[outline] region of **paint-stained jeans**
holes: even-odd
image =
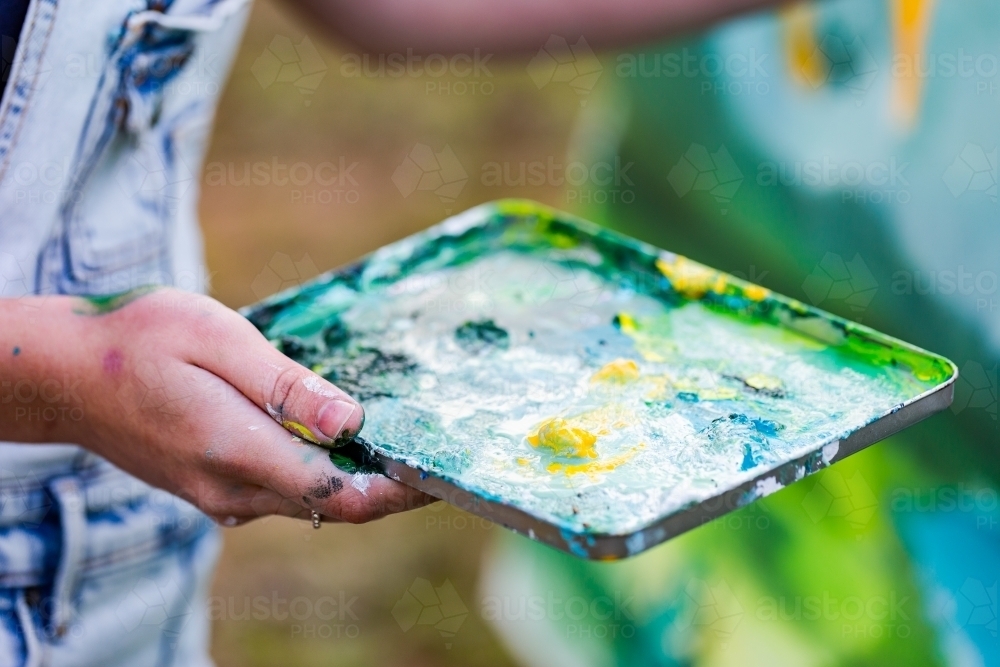
[[[249,0],[31,0],[0,108],[0,298],[29,297],[33,294],[113,294],[149,284],[166,284],[200,292],[206,283],[196,218],[198,176],[217,98],[245,23]],[[220,540],[213,524],[191,505],[132,478],[95,455],[73,445],[25,445],[0,442],[0,666],[210,665],[205,599]],[[22,419],[83,419],[86,406],[73,403],[71,390],[54,409],[18,414]],[[19,378],[0,377],[0,401],[10,396]]]

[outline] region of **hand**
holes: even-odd
[[[425,504],[433,499],[386,477],[373,476],[363,491],[352,486],[353,476],[333,466],[323,445],[334,446],[355,436],[365,422],[363,408],[343,391],[278,352],[246,319],[211,298],[165,288],[102,299],[47,297],[38,317],[46,326],[33,328],[32,342],[21,343],[14,362],[26,369],[46,367],[45,356],[57,355],[62,372],[83,380],[73,391],[81,397],[83,418],[69,427],[62,425],[47,436],[23,439],[52,441],[59,436],[92,450],[133,475],[187,499],[222,524],[235,525],[263,515],[274,514],[308,518],[314,509],[328,520],[360,523]],[[58,340],[73,340],[72,350]]]

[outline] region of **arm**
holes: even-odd
[[[28,443],[75,442],[101,455],[129,473],[186,499],[228,526],[268,514],[308,517],[313,509],[331,519],[359,522],[426,503],[424,495],[386,478],[374,479],[364,494],[351,486],[352,477],[333,466],[325,449],[306,440],[332,445],[359,432],[364,412],[354,400],[327,381],[279,353],[242,317],[211,298],[162,288],[98,300],[61,296],[0,300],[0,439]]]
[[[771,4],[777,0],[511,0],[507,2],[493,2],[489,0],[374,0],[365,3],[348,0],[293,0],[296,4],[327,27],[334,35],[374,52],[400,51],[410,47],[418,52],[459,52],[477,49],[491,53],[537,50],[552,33],[575,39],[582,34],[592,47],[611,47],[656,38],[701,26],[730,15]]]

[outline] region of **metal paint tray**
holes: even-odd
[[[588,559],[630,556],[783,487],[949,406],[957,370],[949,360],[681,257],[531,202],[503,201],[474,208],[426,231],[387,246],[350,265],[245,309],[244,314],[285,353],[339,385],[365,404],[367,420],[362,436],[330,457],[341,463],[366,459],[392,477],[527,536]]]

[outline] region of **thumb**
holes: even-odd
[[[198,336],[201,344],[196,347],[195,357],[190,361],[229,383],[288,430],[311,442],[329,447],[341,446],[358,434],[364,423],[364,410],[355,399],[317,374],[293,361],[275,349],[253,325],[233,311],[228,311],[221,319],[228,321],[221,327],[212,326],[208,335]]]

